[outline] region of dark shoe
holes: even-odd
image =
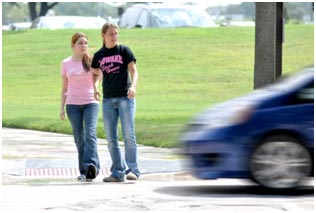
[[[97,175],[97,171],[96,167],[92,164],[91,163],[88,167],[88,170],[86,176],[87,179],[95,179]]]
[[[119,179],[112,176],[108,176],[110,177],[105,177],[103,180],[103,182],[123,182],[126,180],[122,179]]]
[[[130,172],[126,175],[126,179],[129,180],[134,180],[134,181],[138,180],[138,176],[131,172]]]

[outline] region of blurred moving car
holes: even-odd
[[[68,28],[89,29],[101,29],[103,25],[103,24],[107,22],[106,19],[99,17],[95,17],[75,16],[41,16],[37,18],[32,22],[31,28],[42,29],[51,29],[51,30]]]
[[[192,165],[192,173],[197,177],[203,179],[230,178],[245,178],[254,180],[258,184],[267,188],[280,189],[287,189],[296,187],[309,177],[313,177],[314,169],[314,68],[308,68],[287,77],[282,77],[279,81],[246,95],[217,105],[206,110],[191,121],[181,136],[180,140],[183,147],[183,151],[189,158]]]
[[[124,12],[119,22],[119,26],[122,28],[132,28],[136,27],[141,28],[156,28],[189,27],[213,27],[217,26],[212,19],[207,13],[206,11],[196,6],[190,5],[178,5],[174,6],[166,4],[135,4]]]

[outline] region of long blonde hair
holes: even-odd
[[[90,54],[87,51],[83,56],[82,63],[83,67],[86,72],[89,72],[90,71],[90,67],[92,62],[92,58]],[[79,38],[83,37],[87,39],[88,40],[87,36],[83,33],[82,32],[78,32],[76,33],[72,36],[71,43],[73,46],[76,43]]]
[[[114,28],[118,30],[119,28],[117,24],[113,23],[105,23],[102,27],[102,34],[106,34],[107,30],[110,28]],[[104,38],[103,37],[102,35],[103,41],[103,45],[104,47],[106,43]]]

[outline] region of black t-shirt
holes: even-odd
[[[128,72],[128,64],[133,61],[136,63],[136,59],[134,55],[131,50],[126,46],[122,45],[118,45],[110,49],[103,47],[94,54],[91,66],[93,68],[98,68],[102,71],[103,75],[103,80],[102,84],[103,90],[103,97],[105,98],[122,97],[126,97],[128,89],[131,84]]]

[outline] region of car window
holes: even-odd
[[[286,98],[286,104],[289,105],[294,105],[309,104],[314,103],[314,82],[311,82],[299,89],[291,95]]]
[[[155,25],[155,27],[176,27],[189,26],[206,27],[211,25],[208,22],[210,17],[204,16],[203,12],[199,12],[196,10],[191,10],[183,8],[161,8],[159,9],[153,9],[151,13],[151,17],[152,21]]]
[[[314,103],[314,82],[313,82],[309,84],[305,87],[299,90],[296,95],[297,97],[298,103]]]
[[[309,79],[312,74],[313,76],[313,72],[308,71],[304,70],[305,71],[295,73],[291,75],[288,75],[282,76],[278,79],[273,84],[267,85],[265,89],[270,90],[277,90],[281,91],[283,90],[287,90],[288,88],[295,87],[295,85],[300,85],[308,79]]]
[[[166,27],[173,27],[173,25],[169,18],[165,16],[166,17],[161,16],[160,13],[155,10],[151,12],[150,19],[151,27],[163,28]]]
[[[172,27],[187,26],[189,25],[188,21],[188,17],[184,12],[184,11],[171,8],[166,8],[162,9],[156,9],[152,10],[152,20],[157,26],[158,27]]]

